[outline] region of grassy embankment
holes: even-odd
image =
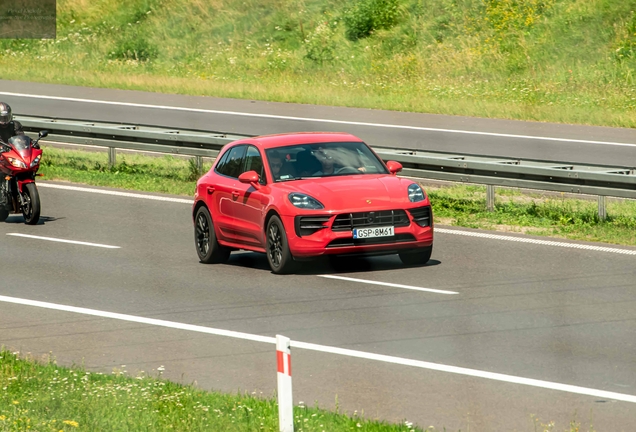
[[[278,409],[275,399],[259,397],[251,394],[224,394],[209,392],[161,379],[161,371],[156,378],[145,374],[134,377],[120,370],[114,370],[112,374],[88,372],[82,367],[65,368],[57,366],[53,361],[37,362],[32,359],[19,358],[8,350],[0,350],[0,432],[35,431],[43,432],[96,431],[224,431],[233,432],[278,431]],[[325,431],[414,432],[423,430],[407,422],[393,425],[383,422],[365,420],[360,416],[335,413],[302,405],[294,408],[295,431]]]
[[[206,2],[194,0],[59,0],[57,7],[57,40],[0,40],[0,78],[190,94],[333,105],[341,105],[448,114],[632,127],[636,126],[636,0],[359,0],[353,3],[334,0],[221,0]]]
[[[513,190],[497,189],[496,212],[485,211],[485,187],[459,185],[450,187],[425,187],[432,201],[436,223],[468,227],[510,231],[580,240],[595,241],[626,245],[636,245],[636,201],[610,201],[608,208],[608,217],[605,222],[598,219],[596,201],[591,201],[545,196],[540,193],[526,194]],[[190,161],[169,156],[157,158],[139,155],[119,155],[117,165],[110,170],[107,165],[107,154],[101,153],[61,150],[45,146],[41,172],[45,174],[44,179],[58,179],[87,184],[192,196],[197,177],[196,168]],[[210,164],[206,163],[203,168],[208,171]]]

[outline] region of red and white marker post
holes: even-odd
[[[276,335],[277,362],[278,368],[277,378],[278,388],[279,424],[280,432],[294,432],[293,419],[294,421],[293,410],[292,385],[291,366],[291,360],[290,339],[284,336]]]

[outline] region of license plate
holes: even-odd
[[[353,238],[356,239],[370,238],[379,237],[394,236],[394,226],[388,226],[386,227],[362,228],[357,229],[353,229]]]

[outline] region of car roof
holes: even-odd
[[[232,145],[239,144],[253,144],[264,149],[274,148],[292,145],[296,145],[332,142],[363,142],[360,138],[348,133],[338,132],[298,132],[296,133],[289,133],[260,136],[248,138],[233,142]]]

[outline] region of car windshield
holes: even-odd
[[[265,150],[268,160],[272,177],[276,182],[310,178],[333,176],[375,174],[387,174],[388,172],[384,165],[364,142],[331,142],[329,143],[306,144],[281,147]]]

